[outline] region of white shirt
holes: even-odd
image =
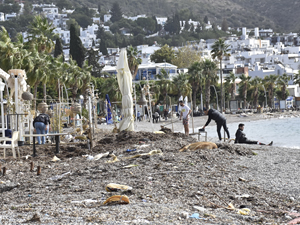
[[[186,118],[188,113],[189,113],[190,108],[186,105],[182,106],[181,107],[181,111],[183,118]]]

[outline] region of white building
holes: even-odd
[[[5,16],[3,12],[0,12],[0,21],[5,21]]]
[[[157,23],[159,25],[164,26],[168,19],[167,17],[156,17]]]
[[[10,14],[5,14],[5,21],[9,20],[16,17],[18,15],[16,13],[12,13]]]
[[[160,49],[162,47],[156,46],[140,45],[138,47],[137,45],[137,50],[140,52],[138,56],[139,57],[142,59],[142,64],[146,64],[151,62],[150,58],[151,54],[152,54],[156,51]]]
[[[104,14],[104,23],[108,22],[108,20],[109,22],[111,18],[111,14]]]
[[[53,31],[56,35],[57,33],[61,39],[63,44],[66,45],[70,43],[70,31],[68,30],[63,30],[62,28],[58,27]]]

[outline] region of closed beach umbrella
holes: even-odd
[[[122,49],[120,54],[119,59],[117,66],[117,77],[119,88],[121,92],[122,96],[122,116],[123,114],[122,120],[120,123],[119,130],[133,131],[134,129],[133,109],[132,88],[132,76],[128,66],[127,53],[126,49]]]

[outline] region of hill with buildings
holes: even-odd
[[[299,12],[300,4],[299,0],[262,0],[221,0],[144,0],[127,0],[123,1],[118,1],[124,14],[131,16],[139,14],[143,14],[159,16],[172,16],[176,12],[185,9],[191,13],[195,20],[203,20],[206,15],[211,23],[221,24],[225,17],[230,27],[240,27],[244,26],[249,27],[258,27],[271,28],[278,32],[282,31],[287,32],[287,31],[298,32],[300,28]],[[114,1],[108,0],[103,0],[99,1],[93,0],[57,0],[57,4],[63,6],[81,6],[94,7],[101,6],[101,11],[106,11],[110,9]]]

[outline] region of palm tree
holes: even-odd
[[[223,105],[224,107],[223,98],[223,89],[222,85],[223,81],[222,72],[222,63],[223,57],[228,56],[230,56],[231,55],[227,52],[230,50],[229,47],[230,45],[225,44],[225,40],[220,38],[212,45],[212,51],[211,51],[213,59],[217,58],[219,60],[220,64],[220,70],[221,88],[221,111],[223,111]]]
[[[207,108],[209,107],[210,103],[210,88],[211,84],[215,84],[216,83],[218,78],[217,75],[217,66],[215,62],[208,59],[205,59],[201,64],[202,72],[204,76],[205,80],[205,104]]]
[[[174,88],[174,86],[169,77],[168,73],[163,69],[161,70],[161,74],[156,75],[159,79],[160,80],[156,82],[156,84],[159,88],[159,91],[161,95],[164,99],[164,104],[167,105],[167,97],[168,93],[172,92]]]
[[[251,86],[253,89],[252,98],[253,96],[253,104],[254,108],[257,108],[258,104],[259,90],[262,84],[262,79],[258,77],[254,77],[250,82]]]
[[[251,77],[247,76],[244,74],[240,75],[239,77],[241,80],[240,84],[242,88],[242,95],[244,103],[244,108],[248,107],[247,106],[247,92],[249,88],[249,82],[251,79]]]
[[[188,79],[188,75],[183,73],[179,73],[178,75],[173,78],[173,81],[174,85],[177,89],[177,99],[179,99],[181,95],[186,96],[190,96],[192,89]]]
[[[230,94],[230,98],[231,100],[235,100],[236,92],[236,82],[235,82],[237,77],[235,75],[233,72],[230,72],[229,76],[225,77],[225,80],[228,84],[228,91]]]
[[[297,75],[296,73],[293,79],[294,83],[299,85],[300,87],[300,71],[299,69]]]
[[[274,100],[273,102],[274,96],[274,91],[275,87],[278,77],[278,75],[274,75],[270,74],[272,75],[266,76],[263,80],[263,81],[266,85],[268,90],[269,104],[269,106],[274,107]]]
[[[138,49],[131,46],[127,47],[127,52],[128,64],[129,68],[132,73],[133,78],[134,78],[138,71],[138,66],[141,64],[142,60],[142,59],[138,57],[138,53],[139,55],[141,52],[136,50]]]
[[[200,92],[202,92],[202,88],[204,77],[202,74],[202,66],[200,62],[195,62],[191,64],[192,65],[188,68],[189,80],[190,85],[191,83],[192,89],[192,95],[193,107],[195,110],[196,106],[196,95],[199,89],[200,89]]]
[[[287,86],[290,79],[290,78],[285,72],[284,74],[278,77],[278,84],[281,85],[282,99],[282,100],[286,100],[287,98],[286,92],[287,90]]]

